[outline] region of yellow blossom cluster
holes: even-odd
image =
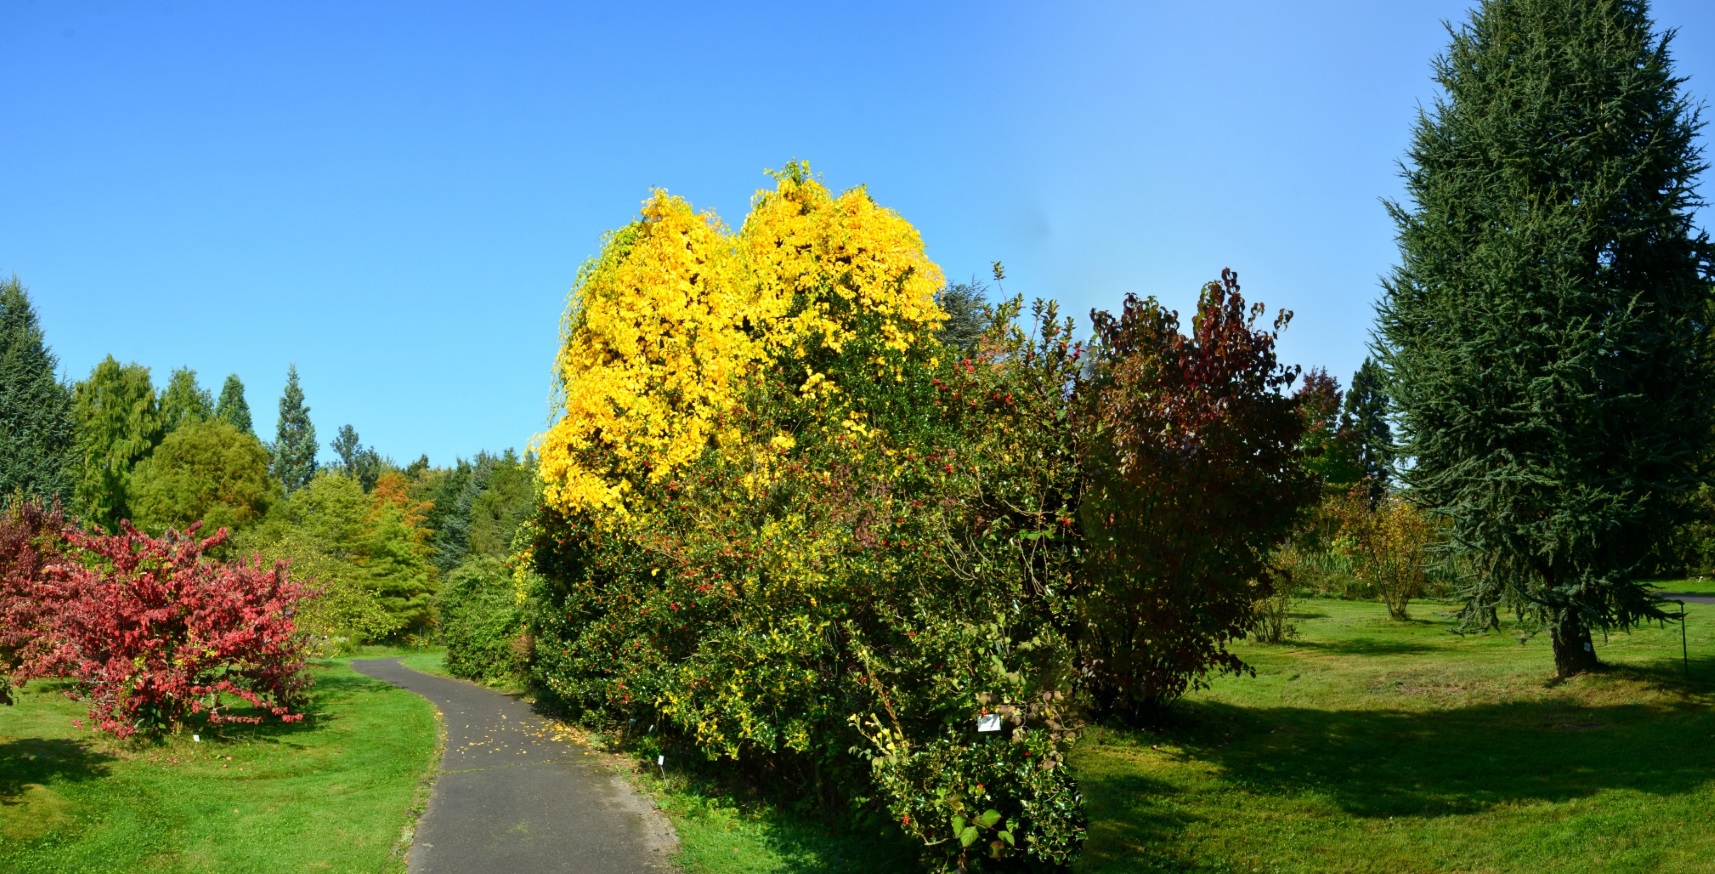
[[[746,385],[793,363],[808,374],[796,388],[801,399],[821,405],[861,434],[861,418],[832,411],[842,388],[817,368],[857,344],[875,366],[870,378],[897,378],[903,354],[931,339],[946,316],[933,300],[943,275],[927,257],[917,231],[899,215],[874,203],[862,187],[834,196],[799,163],[776,175],[776,189],[759,192],[739,233],[731,235],[712,214],[697,214],[685,200],[657,191],[644,205],[640,220],[608,236],[601,253],[583,269],[571,297],[556,365],[560,401],[558,418],[540,442],[541,474],[546,505],[568,514],[586,513],[609,525],[637,512],[632,496],[646,483],[665,482],[712,446],[763,456],[783,456],[797,443],[793,435],[778,432],[756,441],[722,421],[741,403]]]

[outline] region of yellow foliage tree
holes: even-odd
[[[899,215],[877,205],[861,187],[835,196],[796,162],[776,175],[776,190],[759,192],[739,234],[730,234],[713,213],[696,213],[685,200],[658,191],[645,203],[639,220],[607,237],[602,252],[584,268],[572,293],[556,368],[564,411],[540,442],[545,504],[566,515],[587,514],[603,525],[617,524],[639,510],[630,499],[645,483],[664,483],[712,446],[756,457],[760,467],[797,444],[795,434],[773,433],[762,447],[729,420],[757,378],[792,377],[796,399],[820,409],[809,427],[832,426],[863,435],[863,413],[840,408],[841,385],[829,375],[834,362],[860,354],[869,366],[866,378],[897,379],[908,353],[922,354],[945,315],[933,301],[943,275],[927,257],[917,231]]]

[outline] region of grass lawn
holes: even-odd
[[[229,726],[193,742],[188,732],[157,743],[118,743],[70,725],[87,707],[60,696],[57,684],[32,682],[13,708],[0,707],[0,872],[23,872],[404,872],[404,863],[394,851],[425,795],[419,791],[438,744],[433,706],[413,694],[353,673],[342,659],[315,666],[315,700],[308,719],[294,725]]]
[[[1664,592],[1671,592],[1710,595],[1715,596],[1715,579],[1695,578],[1656,581],[1652,584]]]
[[[1380,605],[1315,599],[1301,603],[1301,638],[1281,646],[1246,644],[1237,649],[1259,672],[1256,678],[1224,678],[1179,703],[1171,723],[1153,732],[1098,730],[1075,747],[1072,762],[1083,782],[1093,827],[1080,872],[1163,871],[1474,871],[1575,872],[1715,871],[1715,606],[1689,606],[1690,682],[1682,678],[1678,625],[1644,629],[1596,643],[1611,671],[1555,683],[1546,635],[1521,645],[1514,636],[1457,637],[1437,605],[1414,605],[1412,623],[1388,622]]]

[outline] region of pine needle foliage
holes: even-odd
[[[69,499],[73,493],[76,458],[74,424],[71,416],[70,393],[55,377],[57,359],[44,343],[44,335],[24,287],[15,276],[0,282],[0,502],[17,491],[51,500],[56,494]]]
[[[1513,608],[1528,626],[1549,630],[1560,676],[1598,667],[1590,632],[1622,628],[1665,615],[1639,577],[1655,543],[1673,529],[1684,494],[1695,486],[1710,431],[1713,379],[1708,353],[1711,293],[1708,241],[1692,224],[1703,163],[1695,139],[1702,122],[1673,72],[1669,33],[1656,33],[1644,2],[1573,0],[1489,0],[1451,33],[1451,46],[1433,67],[1444,94],[1419,120],[1403,173],[1410,204],[1391,203],[1402,257],[1379,305],[1378,345],[1404,430],[1405,480],[1415,501],[1450,521],[1454,557],[1472,558],[1480,572],[1466,594],[1465,617],[1474,627],[1494,624],[1497,607]]]
[[[294,364],[289,367],[287,383],[280,401],[276,443],[273,448],[273,472],[288,494],[309,483],[316,473],[316,455],[318,447],[313,424],[309,417],[310,409],[305,404],[296,369]]]

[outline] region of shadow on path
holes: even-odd
[[[441,711],[446,731],[446,749],[427,809],[417,829],[409,860],[411,874],[464,874],[558,872],[610,874],[666,870],[674,843],[671,827],[646,798],[636,795],[614,774],[579,747],[552,739],[546,722],[521,701],[466,682],[427,675],[403,667],[397,659],[352,661],[353,669],[424,696]]]

